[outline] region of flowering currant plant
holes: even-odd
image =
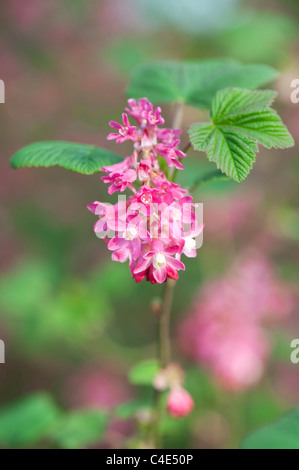
[[[258,89],[275,78],[276,71],[265,65],[243,65],[232,60],[220,59],[189,62],[158,62],[138,67],[133,73],[128,92],[128,104],[120,122],[110,121],[109,125],[113,130],[108,136],[108,141],[115,140],[118,145],[128,141],[133,147],[129,155],[122,157],[104,148],[68,142],[40,142],[31,144],[18,151],[11,159],[13,169],[28,166],[58,166],[84,174],[105,173],[101,178],[108,187],[108,195],[119,193],[118,203],[114,204],[96,201],[88,205],[88,209],[97,217],[94,227],[95,234],[105,241],[114,261],[128,262],[132,277],[136,282],[147,281],[153,284],[163,284],[164,292],[161,300],[153,302],[152,308],[159,325],[158,331],[159,359],[139,364],[130,372],[130,381],[137,385],[150,385],[154,390],[154,404],[150,419],[150,445],[157,446],[161,444],[161,408],[176,418],[190,413],[194,406],[193,399],[184,387],[184,374],[181,366],[172,362],[170,356],[169,320],[174,289],[180,271],[184,271],[187,258],[196,258],[196,249],[201,246],[203,227],[199,206],[194,200],[192,194],[202,184],[219,178],[232,179],[239,183],[246,178],[252,168],[259,145],[269,148],[286,148],[293,145],[293,139],[272,106],[276,93],[270,90]],[[210,162],[214,162],[217,168],[210,174],[196,174],[189,188],[180,186],[175,180],[188,164],[188,154],[190,150],[204,152]],[[190,124],[187,136],[182,135],[182,112],[185,104],[209,111],[210,117],[209,121]],[[163,102],[175,105],[172,127],[166,127],[160,106]]]
[[[168,278],[178,280],[178,270],[185,270],[185,266],[181,260],[182,253],[188,257],[196,257],[196,238],[202,231],[203,225],[198,223],[194,209],[195,205],[187,190],[170,180],[170,173],[173,168],[184,170],[181,160],[187,155],[179,149],[181,130],[158,127],[164,124],[160,107],[154,108],[147,98],[128,100],[129,107],[122,116],[123,124],[111,121],[110,126],[119,132],[108,134],[108,140],[116,139],[119,144],[129,140],[134,146],[132,154],[119,163],[101,168],[108,175],[102,177],[103,182],[109,184],[108,193],[112,194],[117,191],[122,192],[127,188],[133,193],[125,201],[121,200],[116,205],[112,206],[96,201],[87,207],[100,219],[94,224],[94,232],[106,240],[114,261],[124,262],[128,260],[132,276],[137,283],[145,279],[153,283],[163,284]],[[128,114],[135,120],[138,128],[130,124]],[[106,237],[111,231],[115,234],[110,240]],[[163,172],[163,158],[167,165]]]

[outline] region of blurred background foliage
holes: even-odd
[[[92,233],[93,218],[85,207],[90,201],[106,199],[106,189],[97,176],[82,176],[56,168],[11,170],[8,158],[20,147],[35,140],[62,139],[104,146],[118,152],[115,144],[106,142],[109,120],[118,118],[125,104],[124,94],[133,66],[154,59],[194,59],[228,56],[246,63],[266,63],[275,67],[282,73],[274,85],[280,95],[277,105],[296,142],[299,137],[298,105],[290,102],[290,80],[299,77],[298,56],[298,33],[299,7],[297,1],[180,0],[52,0],[2,0],[0,7],[0,77],[6,84],[6,103],[1,105],[0,214],[1,227],[0,252],[0,337],[6,344],[6,364],[0,367],[0,446],[79,447],[89,445],[113,448],[142,445],[136,434],[146,431],[146,408],[137,415],[137,422],[131,419],[132,412],[113,414],[116,405],[136,398],[136,391],[128,384],[127,375],[134,362],[155,356],[156,323],[150,308],[151,300],[161,294],[161,288],[143,283],[136,285],[130,278],[128,267],[111,261],[105,246]],[[187,371],[186,386],[194,397],[196,408],[192,416],[179,420],[167,417],[163,421],[166,448],[205,448],[236,447],[246,433],[270,421],[298,402],[299,382],[298,367],[289,361],[290,341],[299,330],[297,301],[292,315],[279,325],[279,333],[270,332],[275,347],[263,378],[255,388],[242,393],[228,392],[186,357],[176,341],[181,320],[187,315],[202,284],[225,275],[242,252],[253,247],[269,259],[275,271],[297,296],[299,251],[298,154],[296,148],[286,151],[262,151],[247,181],[240,186],[230,182],[212,183],[197,190],[196,197],[204,203],[205,237],[198,258],[188,260],[176,290],[173,333],[175,359],[183,362]],[[201,154],[192,153],[181,176],[181,184],[188,184],[194,176],[212,168]],[[185,107],[184,130],[193,122],[206,119],[205,113]],[[148,387],[140,386],[139,394],[146,404],[152,398]],[[170,126],[173,108],[168,105],[162,109]],[[31,421],[33,433],[23,431]],[[112,421],[105,427],[108,413],[112,413]],[[86,409],[94,409],[94,414],[84,414]]]

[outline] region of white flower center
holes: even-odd
[[[181,215],[181,211],[178,209],[174,209],[172,213],[173,213],[173,218],[176,219],[180,219],[182,214]]]
[[[138,232],[136,227],[130,227],[129,229],[124,232],[124,237],[126,240],[130,240],[134,239],[137,235]]]
[[[141,197],[141,199],[142,203],[147,204],[148,204],[152,202],[152,195],[150,194],[143,194]]]
[[[165,267],[166,265],[166,259],[163,253],[156,253],[158,254],[154,255],[153,264],[156,269],[158,268]]]
[[[188,236],[185,240],[185,242],[184,249],[188,252],[189,252],[194,249],[196,248],[196,242],[193,238],[189,237]]]

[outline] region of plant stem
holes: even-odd
[[[164,296],[163,298],[159,320],[159,360],[161,368],[165,368],[169,364],[170,360],[171,353],[170,330],[170,316],[173,297],[174,292],[175,280],[168,278],[165,284]]]
[[[184,153],[188,153],[187,152],[191,147],[191,143],[189,140],[186,145],[185,145],[182,150]]]
[[[175,105],[175,108],[172,123],[172,127],[173,129],[177,129],[181,128],[183,113],[183,103],[179,102],[178,101]]]
[[[164,293],[160,312],[158,318],[158,359],[161,369],[164,369],[170,363],[171,357],[170,325],[170,319],[171,309],[176,281],[172,279],[168,278],[165,284]],[[156,389],[154,398],[156,411],[152,429],[155,448],[161,448],[161,443],[162,441],[159,427],[163,413],[161,406],[161,391]]]
[[[170,363],[171,357],[170,325],[170,317],[175,285],[176,281],[172,279],[168,278],[165,284],[164,293],[160,310],[158,316],[158,359],[161,369],[164,369]],[[160,429],[160,424],[162,416],[161,401],[161,391],[155,389],[155,398],[154,398],[156,410],[152,430],[155,448],[161,448],[162,444]],[[172,124],[172,128],[176,129],[181,127],[183,114],[183,103],[176,102]],[[171,181],[174,181],[176,176],[176,171],[171,170],[169,175]]]

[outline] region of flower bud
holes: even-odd
[[[167,408],[170,415],[174,417],[182,417],[188,415],[192,410],[194,406],[193,400],[190,394],[186,390],[181,387],[177,387],[170,390],[167,400]]]
[[[156,298],[152,301],[151,305],[151,309],[153,314],[157,316],[160,314],[161,310],[161,300],[160,298]]]

